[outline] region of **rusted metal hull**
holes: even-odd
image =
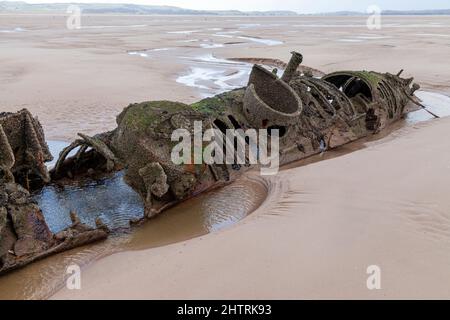
[[[301,73],[298,68],[303,58],[299,53],[293,53],[293,58],[287,66],[282,78],[255,64],[246,87],[221,94],[190,105],[167,101],[153,101],[130,105],[117,117],[117,129],[90,137],[83,134],[62,152],[54,170],[48,173],[44,163],[52,158],[46,144],[41,126],[26,110],[13,114],[0,114],[0,273],[19,267],[45,256],[107,237],[108,229],[99,220],[95,229],[84,226],[72,212],[73,226],[56,235],[50,232],[39,208],[33,203],[27,190],[41,186],[52,180],[63,184],[68,179],[79,179],[125,170],[125,180],[141,197],[145,206],[145,217],[153,217],[169,207],[205,191],[229,183],[246,171],[258,167],[250,163],[176,164],[170,159],[174,143],[171,139],[173,131],[182,128],[193,134],[196,121],[203,121],[202,131],[213,128],[225,136],[227,129],[256,129],[266,131],[270,135],[275,129],[279,134],[279,153],[280,165],[293,162],[378,132],[404,115],[408,104],[415,100],[414,92],[419,87],[412,83],[412,79],[403,79],[398,75],[361,71],[357,72],[343,71],[316,78],[309,72]],[[234,148],[234,142],[229,141],[224,148]],[[74,157],[68,157],[69,152],[79,149]]]

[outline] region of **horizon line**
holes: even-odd
[[[30,3],[26,1],[17,0],[0,0],[0,3],[10,2],[13,3],[24,3],[28,5],[56,5],[61,4],[100,5],[131,5],[143,7],[161,7],[174,8],[198,12],[237,12],[248,13],[257,12],[261,13],[280,12],[291,12],[297,15],[314,15],[337,14],[345,13],[359,15],[370,15],[371,13],[355,10],[356,11],[350,10],[326,11],[310,13],[304,13],[289,9],[267,10],[254,10],[250,11],[235,9],[224,9],[220,10],[210,9],[194,9],[170,5],[142,4],[129,2],[94,2],[72,1],[64,1],[44,2]],[[399,10],[391,9],[387,9],[381,10],[381,14],[388,12],[396,13],[404,13],[408,12],[413,13],[421,13],[441,11],[445,11],[450,10],[450,7],[445,9],[403,9]],[[167,15],[181,15],[179,14],[164,14]]]

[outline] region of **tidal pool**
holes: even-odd
[[[95,226],[95,218],[99,217],[114,231],[107,240],[75,249],[52,256],[0,277],[0,299],[40,299],[48,297],[64,285],[68,267],[75,264],[83,268],[98,259],[121,251],[132,250],[142,250],[184,241],[232,226],[258,208],[267,196],[267,189],[259,180],[244,178],[222,188],[205,193],[186,201],[139,225],[131,227],[128,220],[143,217],[143,206],[140,198],[122,179],[123,173],[118,173],[111,177],[97,181],[91,181],[82,185],[61,186],[49,185],[33,195],[40,206],[51,230],[56,232],[70,225],[69,211],[73,210],[77,212],[82,222]],[[59,152],[67,143],[59,141],[48,141],[53,155],[57,156]]]

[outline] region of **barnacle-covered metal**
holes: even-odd
[[[83,135],[63,152],[52,175],[54,179],[82,176],[87,173],[125,170],[125,180],[144,199],[146,216],[152,217],[168,207],[206,190],[229,182],[253,166],[237,164],[173,164],[170,154],[174,144],[170,136],[175,129],[184,128],[193,133],[194,122],[202,120],[203,130],[214,128],[225,134],[227,129],[254,129],[267,130],[268,134],[277,128],[280,139],[280,165],[296,161],[377,132],[403,116],[409,103],[415,100],[414,93],[418,86],[412,83],[413,79],[404,79],[397,75],[367,71],[345,71],[332,73],[319,78],[309,72],[301,73],[298,68],[303,59],[301,54],[295,52],[280,79],[274,73],[258,65],[254,65],[247,87],[223,93],[190,105],[168,101],[153,101],[129,105],[117,118],[117,126],[115,130],[90,137]],[[67,158],[68,153],[77,147],[81,147],[76,156]],[[224,148],[233,148],[234,143],[228,143]]]
[[[28,186],[30,182],[37,182],[41,181],[45,183],[51,181],[46,167],[45,162],[53,159],[44,138],[44,134],[41,126],[38,120],[32,116],[28,110],[25,109],[16,113],[0,113],[0,181],[10,182],[14,180],[13,175],[19,181]]]
[[[225,164],[217,163],[178,164],[172,161],[171,153],[176,143],[171,138],[175,129],[184,129],[193,136],[197,122],[201,121],[201,130],[214,129],[221,135],[225,135],[228,129],[258,129],[270,135],[278,129],[279,139],[279,161],[281,165],[317,154],[379,131],[411,110],[410,102],[418,103],[413,93],[420,87],[410,79],[402,79],[400,71],[397,75],[367,71],[341,71],[314,78],[310,68],[298,68],[303,59],[301,54],[293,52],[292,59],[284,68],[283,76],[279,79],[275,73],[257,65],[253,67],[247,86],[190,104],[167,101],[154,101],[131,104],[117,116],[117,128],[91,137],[80,133],[79,138],[62,151],[54,169],[49,173],[44,163],[52,159],[40,122],[25,109],[16,113],[0,113],[0,274],[49,255],[107,237],[109,230],[100,220],[96,221],[97,228],[91,228],[81,223],[74,212],[70,213],[72,226],[56,234],[50,231],[40,209],[31,198],[30,192],[50,182],[65,184],[67,180],[100,177],[119,170],[125,170],[124,180],[142,197],[146,217],[153,217],[167,208],[207,190],[229,183],[254,166],[250,162]],[[223,150],[236,147],[234,141],[227,141]],[[74,149],[75,155],[68,157]]]
[[[45,162],[53,160],[45,140],[43,130],[38,120],[27,110],[23,110],[16,113],[0,113],[0,274],[22,266],[52,254],[66,250],[98,240],[106,238],[109,232],[105,226],[98,220],[98,228],[92,228],[81,223],[76,217],[76,213],[71,213],[72,225],[67,229],[55,234],[51,232],[38,205],[33,200],[29,191],[50,182],[50,177]]]

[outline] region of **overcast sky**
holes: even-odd
[[[450,0],[390,0],[324,0],[189,0],[90,0],[24,0],[30,3],[74,2],[93,3],[132,3],[154,5],[169,5],[192,9],[215,10],[222,10],[235,9],[245,11],[291,10],[300,13],[308,13],[329,12],[346,10],[359,11],[365,11],[369,6],[374,4],[379,6],[383,10],[409,10],[432,9],[450,9]]]

